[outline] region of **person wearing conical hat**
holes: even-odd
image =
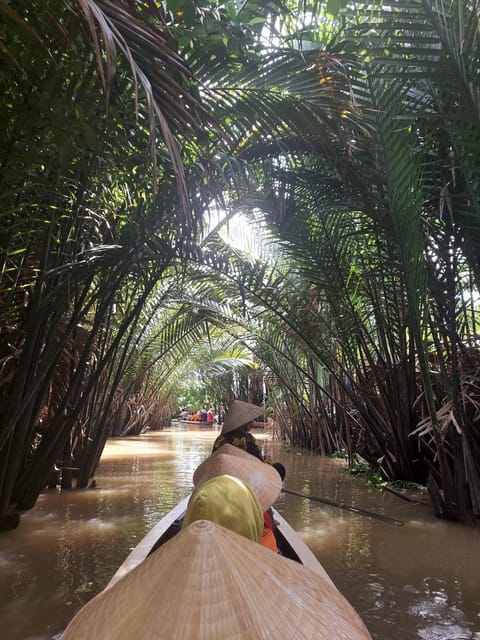
[[[254,424],[256,418],[260,416],[263,410],[254,404],[239,400],[234,400],[230,405],[223,424],[220,435],[216,439],[213,445],[212,453],[222,446],[228,443],[245,451],[265,462],[270,462],[268,458],[264,457],[255,439],[250,431]]]
[[[282,481],[277,471],[270,465],[266,465],[253,456],[230,445],[225,445],[211,455],[198,466],[193,475],[194,493],[208,481],[219,476],[232,476],[248,484],[255,494],[264,512],[274,503],[281,491]],[[229,499],[228,493],[224,498]]]
[[[255,542],[261,542],[264,524],[262,508],[257,496],[250,486],[240,478],[224,474],[211,477],[200,485],[191,496],[183,521],[182,528],[198,520],[208,520],[221,525]]]
[[[221,433],[214,442],[212,453],[218,452],[224,445],[231,445],[251,455],[272,466],[272,460],[267,456],[263,456],[257,443],[250,431],[254,424],[256,418],[262,413],[262,409],[254,404],[239,400],[234,400],[230,405],[222,427]],[[262,538],[262,545],[276,552],[277,548],[275,533],[275,524],[272,511],[270,507],[264,510],[264,530]],[[274,463],[273,465],[283,482],[286,472],[284,466],[280,463]]]
[[[234,477],[246,483],[255,494],[260,504],[263,515],[263,528],[260,544],[274,552],[278,552],[277,542],[275,534],[275,524],[271,507],[281,491],[282,481],[280,473],[272,466],[263,464],[260,460],[238,448],[229,444],[225,444],[199,465],[194,473],[193,479],[195,490],[194,496],[204,486],[209,488],[210,507],[214,514],[219,514],[218,518],[212,520],[224,526],[229,526],[220,518],[225,510],[229,513],[232,508],[238,509],[236,502],[232,504],[232,500],[238,501],[241,497],[236,494],[231,495],[227,492],[212,491],[213,487],[207,484],[213,479],[220,477]],[[198,515],[210,519],[201,511]],[[193,521],[188,517],[187,522]]]

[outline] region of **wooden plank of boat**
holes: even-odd
[[[109,582],[108,587],[114,584],[138,565],[148,556],[170,539],[180,530],[182,520],[188,504],[189,495],[157,523],[133,550],[122,564]],[[313,553],[287,521],[274,509],[274,518],[277,525],[277,543],[281,554],[306,566],[317,573],[331,584],[335,586],[326,571]]]
[[[108,583],[107,587],[112,585],[138,565],[155,549],[172,537],[179,529],[178,524],[185,512],[188,504],[189,495],[180,502],[152,528],[134,549],[130,553]]]
[[[213,426],[214,422],[212,421],[208,421],[190,420],[186,420],[180,419],[179,422],[180,424],[189,425],[199,426],[202,427]]]

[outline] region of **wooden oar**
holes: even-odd
[[[375,518],[392,525],[403,526],[403,521],[393,519],[383,515],[361,509],[341,503],[336,502],[323,498],[303,493],[283,487],[282,491],[286,493],[336,507],[346,510],[368,517]]]
[[[411,497],[400,491],[393,488],[387,486],[383,486],[382,488],[387,491],[399,497],[408,502],[416,505],[421,504],[420,501],[417,500]]]

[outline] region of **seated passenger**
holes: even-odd
[[[272,466],[263,464],[256,458],[230,445],[224,445],[197,467],[193,477],[195,491],[212,478],[226,475],[240,479],[248,484],[259,500],[263,514],[263,525],[262,537],[260,541],[263,546],[277,552],[277,545],[275,535],[275,526],[271,506],[278,496],[281,490],[282,483],[280,474]]]
[[[235,532],[255,542],[261,542],[263,531],[263,520],[262,509],[257,497],[248,484],[237,478],[227,475],[220,475],[212,478],[203,483],[192,495],[186,511],[182,526],[183,529],[196,520],[209,520]]]
[[[223,445],[227,443],[240,448],[263,461],[269,462],[263,455],[255,439],[250,432],[256,417],[260,416],[263,410],[259,407],[250,403],[239,400],[234,400],[231,404],[225,418],[220,434],[214,442],[212,451],[214,452]]]

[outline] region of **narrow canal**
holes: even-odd
[[[287,447],[256,433],[265,451],[284,464],[287,470],[286,486],[297,491],[327,498],[404,521],[404,526],[396,526],[291,495],[281,494],[275,505],[313,550],[338,587],[361,615],[375,640],[480,640],[480,527],[437,521],[426,504],[410,504],[391,494],[375,491],[365,481],[346,474],[342,461],[321,458],[303,450]],[[189,431],[173,426],[168,430],[135,438],[110,441],[99,465],[95,489],[62,492],[52,489],[44,492],[34,509],[25,513],[17,530],[0,534],[0,605],[1,637],[5,640],[46,640],[63,628],[78,608],[104,587],[116,568],[147,531],[181,499],[189,493],[194,469],[210,453],[215,431]]]

